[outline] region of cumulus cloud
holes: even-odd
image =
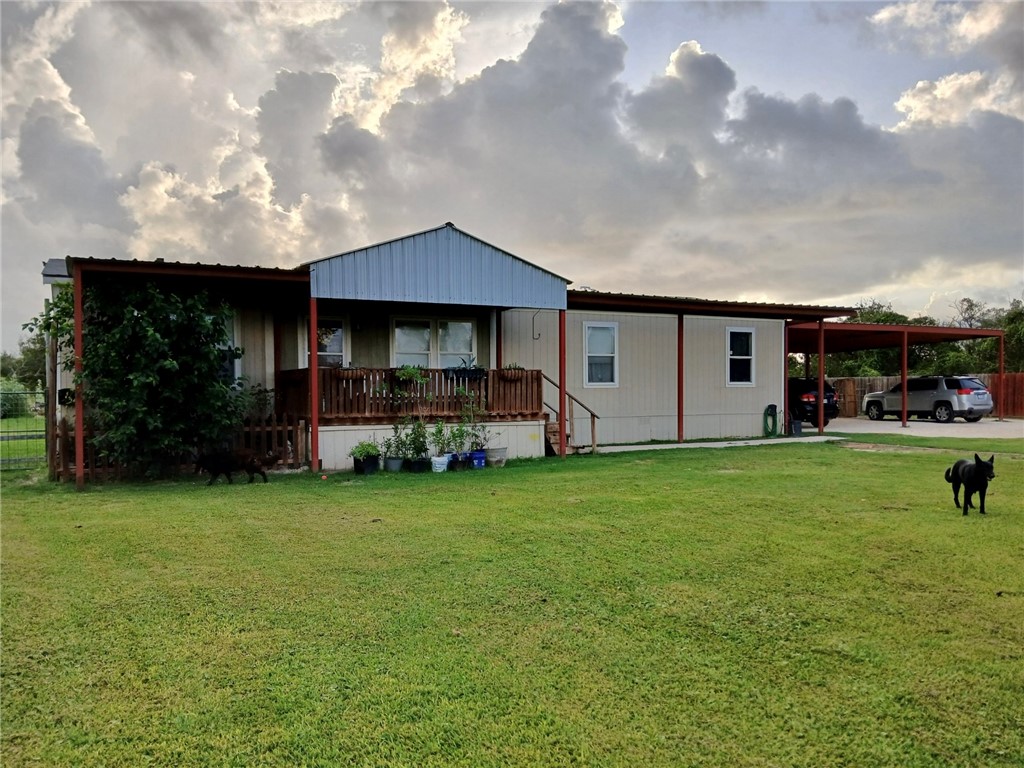
[[[931,55],[954,53],[960,55],[973,54],[987,58],[993,63],[994,72],[971,71],[951,73],[937,80],[922,80],[904,93],[897,103],[897,109],[907,116],[898,128],[904,129],[916,122],[947,123],[964,122],[974,110],[994,111],[1024,119],[1024,13],[1024,4],[1017,2],[970,3],[896,3],[879,10],[870,18],[874,28],[894,45],[912,45]]]
[[[866,296],[883,296],[909,313],[960,289],[993,303],[989,282],[1019,294],[1022,233],[1021,4],[898,4],[880,10],[870,19],[877,36],[953,61],[943,75],[908,83],[898,105],[906,119],[895,131],[866,123],[853,99],[808,93],[795,98],[736,85],[757,80],[686,28],[664,48],[657,72],[628,83],[621,10],[614,3],[277,3],[1,5],[3,44],[3,254],[4,348],[16,345],[17,325],[39,310],[39,262],[63,254],[287,266],[450,221],[559,274],[600,289],[746,300],[853,303]],[[763,12],[763,5],[710,4],[707,14]],[[851,24],[852,4],[830,18],[832,24]]]

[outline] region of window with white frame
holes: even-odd
[[[585,356],[584,387],[618,387],[618,323],[584,322]]]
[[[467,320],[396,319],[393,324],[394,362],[395,366],[414,365],[425,368],[457,367],[475,360],[475,333],[474,322]]]
[[[755,363],[754,347],[755,336],[753,328],[727,327],[726,351],[727,355],[726,364],[726,386],[754,386],[755,381],[754,377]]]
[[[346,362],[346,344],[343,321],[339,319],[323,319],[318,322],[317,337],[317,355],[319,367],[343,367]]]

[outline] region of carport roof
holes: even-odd
[[[869,349],[901,347],[905,333],[908,346],[944,342],[961,341],[980,338],[997,338],[1005,335],[1002,329],[979,329],[939,326],[827,322],[824,324],[826,353],[847,352]],[[817,352],[819,323],[796,323],[788,327],[788,346],[790,352]]]

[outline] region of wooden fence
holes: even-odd
[[[902,381],[898,375],[885,377],[869,377],[843,378],[832,380],[840,401],[840,417],[854,417],[861,414],[861,404],[865,394],[889,389]],[[973,376],[985,384],[990,390],[997,408],[993,415],[998,415],[998,405],[1002,396],[1002,416],[1009,418],[1017,418],[1024,417],[1024,373],[1006,373],[1005,378],[1005,392],[999,392],[999,374],[980,374]]]
[[[319,368],[320,418],[324,424],[391,423],[410,415],[432,420],[459,418],[470,405],[479,410],[481,417],[491,421],[537,419],[543,418],[542,372],[538,370],[499,370],[463,371],[459,369],[422,369],[423,382],[402,380],[394,368],[373,368],[353,369]],[[308,369],[281,371],[276,378],[278,407],[308,414]]]
[[[232,449],[250,449],[262,455],[275,452],[279,457],[279,466],[299,468],[308,462],[308,444],[307,423],[304,418],[288,414],[271,416],[262,423],[244,425],[232,437]],[[50,452],[52,465],[49,470],[51,478],[63,481],[75,480],[76,466],[74,427],[64,418],[57,423],[54,437],[55,451]],[[84,475],[87,482],[125,479],[128,473],[125,468],[106,458],[97,450],[93,432],[87,431],[85,435],[85,450]],[[177,469],[182,472],[192,472],[192,464],[183,464]]]

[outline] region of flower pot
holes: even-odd
[[[497,448],[491,448],[485,449],[486,461],[487,466],[496,467],[502,467],[505,465],[507,458],[507,447],[501,447]]]
[[[430,471],[431,467],[429,459],[424,458],[408,459],[408,468],[410,472],[419,473]]]
[[[431,457],[431,467],[433,472],[443,472],[447,471],[449,462],[449,455],[443,455],[441,456],[437,456]]]
[[[353,458],[355,473],[365,475],[372,475],[378,471],[380,463],[380,458],[376,456],[372,457],[360,458]]]
[[[476,450],[471,452],[472,468],[475,469],[483,469],[486,465],[486,452],[483,450]]]
[[[404,459],[401,457],[385,457],[383,461],[384,470],[387,472],[399,472],[403,469]]]

